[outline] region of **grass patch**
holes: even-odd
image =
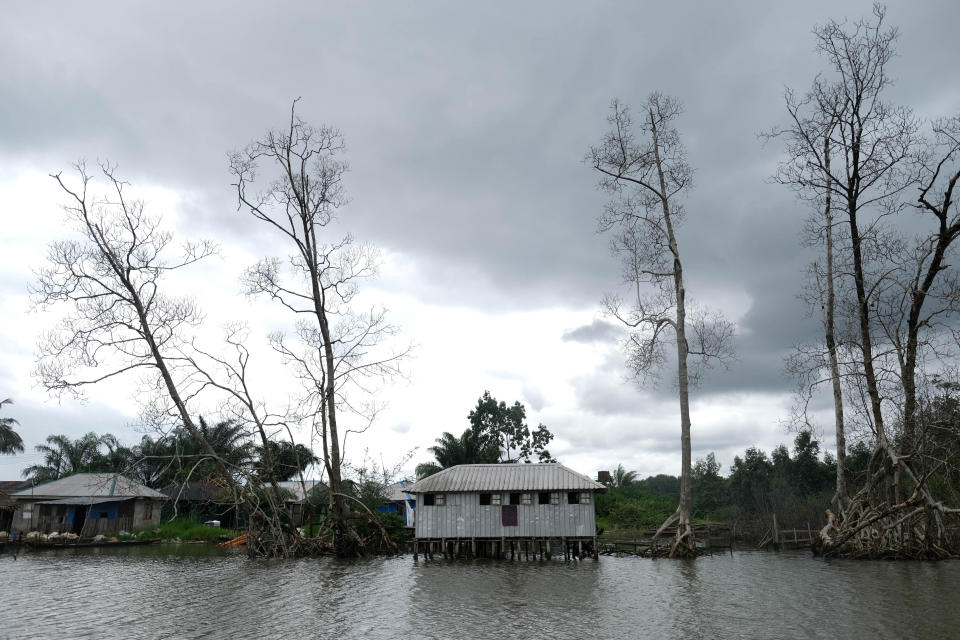
[[[166,540],[197,541],[210,542],[219,542],[224,535],[230,538],[238,537],[242,532],[230,529],[210,527],[196,521],[184,518],[179,518],[171,521],[164,522],[158,525],[140,529],[120,539],[155,540],[155,539]]]

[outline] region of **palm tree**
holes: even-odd
[[[0,419],[0,454],[13,454],[24,451],[22,437],[13,430],[14,425],[18,425],[18,421],[13,418],[5,417]],[[6,404],[14,404],[11,399],[0,400],[0,407]]]
[[[211,446],[216,453],[223,461],[227,469],[247,466],[251,461],[254,453],[253,446],[243,425],[231,420],[221,420],[211,427],[201,416],[199,420],[199,429],[202,435]],[[197,452],[200,452],[199,443],[197,443]]]
[[[435,456],[436,462],[419,464],[416,468],[417,478],[421,479],[434,474],[444,469],[461,464],[498,463],[499,457],[499,450],[496,443],[471,427],[466,430],[459,438],[448,432],[444,432],[440,438],[436,439],[437,445],[427,449]]]
[[[23,470],[23,476],[28,477],[38,483],[57,479],[79,472],[88,471],[97,460],[100,455],[100,448],[103,443],[103,438],[114,438],[108,434],[102,437],[92,431],[74,441],[65,435],[51,435],[46,438],[46,444],[36,445],[36,451],[44,454],[44,465],[32,465]]]
[[[311,449],[301,444],[294,445],[291,441],[268,441],[270,457],[272,462],[272,477],[278,481],[287,481],[295,478],[300,471],[304,471],[310,466],[321,462]],[[266,455],[263,447],[253,447],[257,460],[257,473],[261,478],[266,479],[271,475],[266,465]]]
[[[612,475],[610,484],[611,488],[626,488],[636,483],[637,479],[637,471],[626,471],[622,464],[619,464],[617,468]]]

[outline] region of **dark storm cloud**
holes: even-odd
[[[805,89],[822,65],[813,51],[812,26],[829,18],[859,17],[870,10],[866,3],[787,5],[732,3],[677,6],[608,3],[499,6],[422,4],[416,6],[252,5],[236,11],[233,3],[203,3],[186,14],[157,3],[122,3],[103,14],[86,5],[22,3],[7,8],[0,29],[0,59],[8,61],[0,81],[0,152],[8,165],[15,160],[57,171],[81,155],[114,159],[134,184],[158,183],[186,193],[185,209],[199,234],[258,247],[263,232],[235,211],[225,153],[285,121],[293,97],[303,96],[299,113],[309,121],[339,126],[347,141],[349,205],[343,223],[363,238],[411,258],[421,283],[416,292],[425,301],[497,310],[555,305],[589,309],[619,282],[618,269],[594,223],[604,201],[582,156],[601,137],[611,97],[636,106],[654,88],[679,96],[687,108],[678,124],[698,173],[681,238],[692,298],[719,300],[749,297],[749,309],[740,320],[739,362],[705,380],[704,392],[784,388],[780,357],[794,343],[816,334],[795,296],[807,258],[796,245],[804,210],[786,189],[767,184],[780,152],[776,145],[761,147],[755,134],[783,122],[783,86]],[[916,10],[894,7],[888,18],[904,32],[894,72],[901,79],[893,93],[923,108],[956,108],[960,73],[954,66],[930,63],[953,55],[942,48],[958,18],[958,4],[943,1]],[[588,329],[570,331],[564,339],[585,339]],[[625,399],[603,397],[604,407],[618,407]]]

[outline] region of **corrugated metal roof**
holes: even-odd
[[[517,491],[524,492],[573,490],[588,491],[605,491],[605,487],[586,476],[576,472],[558,463],[530,464],[518,463],[514,464],[474,464],[451,467],[417,482],[409,490],[414,493],[446,492],[509,491]]]
[[[160,492],[138,483],[122,475],[110,473],[79,473],[64,478],[21,490],[11,494],[14,499],[28,497],[54,498],[65,497],[148,497],[166,499],[165,495]]]
[[[18,491],[31,485],[31,481],[27,480],[15,480],[13,481],[0,481],[0,490],[9,494],[13,492]]]
[[[408,493],[411,493],[410,488],[414,483],[410,480],[403,480],[396,483],[389,485],[384,488],[384,494],[386,499],[392,502],[402,502],[408,499]]]
[[[89,505],[113,502],[122,502],[136,499],[133,497],[71,497],[52,500],[39,501],[35,504],[50,505]]]
[[[317,488],[326,487],[324,483],[318,480],[305,480],[301,483],[298,479],[293,481],[281,481],[277,483],[281,489],[287,490],[294,494],[298,502],[303,501]]]

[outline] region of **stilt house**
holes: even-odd
[[[499,543],[497,554],[505,553],[506,546],[529,549],[532,543],[541,549],[545,541],[548,550],[551,540],[562,545],[580,547],[586,544],[595,549],[596,526],[595,515],[595,495],[606,490],[604,486],[560,464],[476,464],[451,467],[417,482],[408,490],[415,495],[417,507],[415,532],[418,543],[428,542],[430,550],[437,541],[445,552],[454,542],[459,550],[465,542],[473,549],[488,547],[482,543]]]

